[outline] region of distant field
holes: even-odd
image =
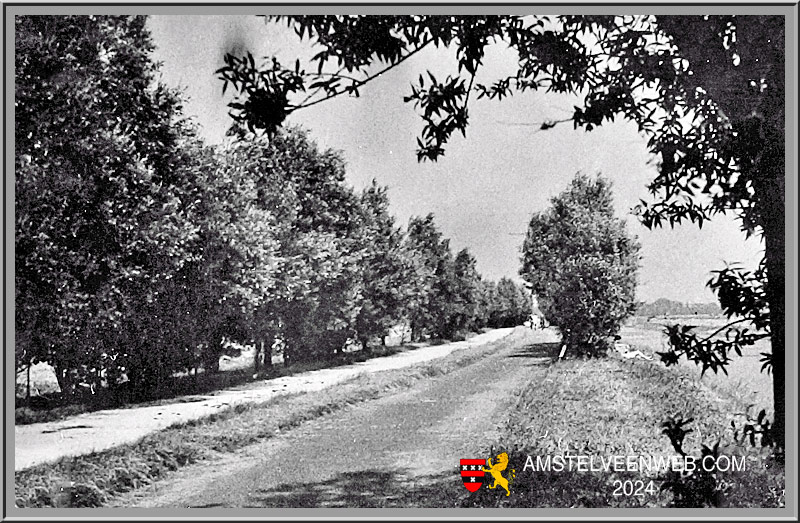
[[[742,357],[732,356],[732,362],[727,368],[728,376],[721,372],[716,375],[710,371],[700,379],[701,368],[690,362],[681,359],[681,365],[696,370],[698,380],[718,393],[750,398],[748,402],[770,411],[773,397],[771,376],[761,371],[760,352],[770,352],[770,340],[762,340],[744,351]],[[662,351],[666,345],[666,340],[663,330],[666,324],[684,324],[697,326],[697,333],[710,333],[726,324],[725,317],[706,317],[688,316],[686,317],[654,318],[649,320],[642,317],[634,317],[622,330],[621,335],[624,342],[651,352]]]

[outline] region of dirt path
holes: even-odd
[[[557,341],[553,332],[519,329],[501,341],[502,346],[479,361],[451,373],[421,382],[407,391],[375,400],[304,424],[284,435],[250,447],[220,460],[190,466],[168,480],[152,485],[118,500],[115,506],[160,507],[431,507],[450,506],[468,494],[461,481],[458,467],[460,458],[481,458],[505,421],[505,414],[515,399],[513,392],[545,372],[551,358],[540,343]]]
[[[498,329],[473,337],[466,341],[421,348],[350,365],[313,371],[264,381],[262,387],[247,386],[218,391],[210,395],[189,396],[181,398],[181,402],[164,405],[97,411],[54,422],[15,426],[15,444],[14,463],[16,471],[41,463],[51,462],[65,456],[81,455],[136,441],[148,434],[176,424],[204,417],[237,404],[265,402],[279,395],[318,390],[351,379],[360,374],[404,367],[445,356],[456,350],[492,342],[509,334],[513,329]]]

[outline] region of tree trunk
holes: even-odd
[[[274,337],[270,336],[266,341],[262,341],[261,352],[263,356],[263,365],[266,371],[272,368],[272,346],[274,342]]]
[[[773,379],[774,417],[773,429],[776,446],[785,449],[785,180],[782,175],[785,170],[771,169],[761,174],[765,177],[764,183],[759,184],[762,223],[765,246],[765,259],[767,271],[766,291],[770,312],[770,324],[773,365],[772,374]],[[775,153],[783,153],[784,147],[777,147]]]
[[[763,134],[766,144],[761,152],[754,177],[759,217],[761,222],[765,247],[765,260],[767,272],[766,293],[769,304],[773,371],[774,421],[772,428],[776,446],[785,450],[785,295],[786,291],[785,272],[786,265],[785,250],[785,186],[786,172],[785,149],[785,64],[784,47],[785,43],[784,22],[779,17],[763,19],[752,16],[758,21],[765,20],[774,49],[766,76],[768,88],[759,108],[763,118]],[[764,28],[756,27],[755,32]]]
[[[283,356],[283,362],[285,367],[287,367],[294,363],[294,355],[292,346],[290,341],[284,339]]]
[[[254,345],[254,373],[258,375],[260,368],[260,356],[263,351],[263,340],[261,343],[261,350],[258,345]]]
[[[54,367],[56,377],[61,393],[61,397],[66,400],[66,399],[71,398],[73,391],[73,383],[71,371],[68,364],[67,366],[63,367],[57,364]]]

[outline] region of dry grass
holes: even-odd
[[[556,507],[651,507],[670,506],[676,501],[671,491],[660,489],[668,478],[665,473],[629,472],[522,472],[526,457],[578,454],[592,456],[664,456],[676,454],[667,437],[661,433],[661,423],[671,416],[693,417],[692,431],[686,438],[683,448],[698,457],[702,444],[713,446],[716,441],[721,440],[721,454],[746,457],[745,472],[720,473],[717,483],[719,489],[717,501],[722,507],[783,507],[785,480],[783,467],[771,458],[769,448],[741,446],[734,443],[731,420],[741,427],[742,415],[752,398],[750,393],[737,394],[736,383],[726,382],[721,378],[699,380],[699,370],[692,365],[667,368],[657,361],[611,359],[567,360],[551,365],[543,382],[537,382],[522,390],[501,438],[494,443],[494,448],[509,450],[517,473],[512,497],[498,496],[496,491],[483,489],[468,497],[463,506]],[[632,325],[623,331],[623,340],[648,353],[659,349],[659,330]],[[658,491],[644,496],[614,496],[614,480],[652,480]],[[763,381],[753,380],[754,387],[760,383],[763,391]]]

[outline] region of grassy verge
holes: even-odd
[[[96,507],[104,505],[112,496],[126,492],[164,478],[179,468],[201,460],[212,459],[222,453],[231,452],[278,434],[309,420],[409,387],[419,380],[452,372],[483,358],[489,353],[514,343],[517,332],[507,337],[487,345],[466,348],[434,361],[401,369],[362,375],[342,384],[321,391],[281,396],[263,404],[240,405],[208,417],[175,426],[147,436],[138,442],[100,452],[72,458],[65,458],[55,463],[38,465],[15,473],[15,495],[17,507]]]
[[[682,480],[690,495],[699,496],[703,487],[714,492],[710,506],[749,507],[781,507],[784,503],[784,468],[769,456],[769,449],[740,446],[733,442],[731,423],[747,406],[734,396],[721,396],[701,383],[694,369],[666,368],[658,362],[632,361],[609,358],[589,361],[569,360],[553,364],[542,382],[533,384],[519,392],[518,400],[501,437],[487,455],[498,449],[508,450],[516,473],[510,497],[498,495],[499,490],[482,489],[464,500],[463,506],[554,507],[648,507],[675,506],[679,500],[665,482],[675,477],[663,471],[543,471],[533,467],[523,470],[528,455],[535,465],[537,457],[577,455],[600,456],[675,456],[676,452],[662,430],[661,423],[671,416],[694,418],[682,447],[692,455],[699,456],[701,444],[712,446],[721,439],[720,455],[745,457],[745,471],[717,472],[709,487]],[[653,490],[642,495],[625,495],[617,487],[626,480],[641,481],[645,488],[652,482]],[[688,503],[702,505],[701,500]]]

